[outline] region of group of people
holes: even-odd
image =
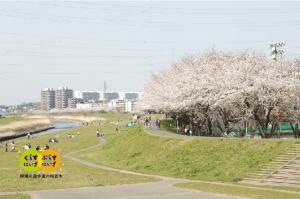
[[[58,143],[58,139],[56,138],[50,138],[48,142],[54,143]]]
[[[193,130],[187,126],[184,128],[184,134],[189,136],[193,136]]]
[[[72,133],[68,133],[67,135],[69,139],[71,139],[75,138],[75,135]],[[77,136],[81,135],[79,134],[81,133],[77,132]]]
[[[151,116],[147,117],[146,118],[144,124],[146,126],[150,126],[151,124]]]
[[[97,128],[96,135],[98,137],[104,137],[104,132],[103,131],[99,131]]]
[[[10,143],[11,147],[10,152],[16,152],[17,150],[16,151],[15,141],[13,141]],[[30,143],[26,143],[23,148],[25,149],[23,150],[28,150],[32,148],[32,145]],[[5,148],[5,152],[9,152],[9,147],[7,142],[4,144]],[[40,151],[41,151],[41,148],[38,144],[35,148],[35,150]],[[44,150],[46,150],[50,148],[48,144],[47,143],[44,147]]]
[[[30,143],[28,143],[24,145],[24,149],[27,150],[31,149],[32,147]],[[39,151],[39,152],[43,150],[41,148],[38,144],[35,148],[35,150]],[[50,148],[48,144],[47,143],[44,147],[44,150],[46,150]]]
[[[31,145],[32,144],[28,143],[24,145],[24,149],[27,150],[31,148]]]
[[[13,141],[10,143],[11,147],[10,152],[15,152],[16,150],[15,146],[15,142]],[[8,152],[9,151],[8,147],[9,149],[8,144],[6,141],[4,145],[5,147],[5,152]],[[2,146],[2,143],[1,144]]]
[[[82,122],[82,126],[89,126],[89,122]]]

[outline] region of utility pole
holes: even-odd
[[[285,51],[286,50],[282,49],[285,45],[285,42],[279,42],[277,43],[273,43],[270,45],[271,49],[271,52],[272,58],[275,62],[276,61],[278,60],[278,56],[281,55],[283,55]]]
[[[106,102],[106,98],[105,100],[106,95],[105,95],[107,90],[107,86],[106,81],[104,81],[103,88],[103,102],[105,105]]]
[[[273,43],[270,45],[271,49],[271,52],[272,58],[274,61],[278,61],[278,57],[280,57],[280,79],[282,79],[282,71],[283,71],[282,69],[283,55],[285,52],[286,51],[282,48],[285,46],[285,42],[279,42],[277,43]],[[278,135],[277,134],[278,138],[280,138],[281,124],[279,121],[279,130],[277,131]]]

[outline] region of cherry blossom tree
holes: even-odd
[[[262,55],[259,55],[253,52],[248,52],[236,54],[217,51],[213,50],[205,54],[193,56],[187,56],[177,63],[175,63],[168,69],[153,77],[151,81],[145,86],[142,98],[139,105],[144,109],[164,112],[174,117],[179,116],[185,123],[188,121],[199,130],[204,130],[209,135],[219,135],[230,132],[232,128],[241,125],[246,112],[250,112],[252,117],[261,133],[263,137],[269,137],[273,135],[279,122],[286,121],[295,113],[295,77],[299,74],[292,61],[288,61],[276,62]],[[271,132],[268,132],[268,126],[272,126]]]

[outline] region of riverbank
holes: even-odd
[[[66,120],[71,121],[86,122],[90,123],[93,122],[101,122],[106,121],[106,119],[102,117],[90,116],[72,115],[30,115],[32,116],[28,116],[28,118],[33,119],[42,119],[59,120]]]
[[[16,138],[24,136],[29,133],[31,134],[35,134],[40,132],[43,131],[54,128],[54,126],[51,121],[52,120],[46,119],[35,119],[33,120],[28,120],[13,122],[6,125],[4,125],[0,126],[0,141]]]

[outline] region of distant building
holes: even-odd
[[[113,100],[108,103],[108,107],[118,112],[136,112],[138,111],[137,106],[137,101],[131,100]]]
[[[117,92],[107,92],[103,93],[103,99],[104,103],[107,103],[113,100],[118,100],[119,98],[119,93]]]
[[[99,101],[100,97],[100,93],[99,92],[91,91],[83,91],[82,94],[82,100],[85,102],[95,102]]]
[[[132,93],[125,93],[125,100],[135,100],[139,99],[139,93],[135,92],[130,92]]]
[[[90,103],[86,103],[88,104],[76,104],[76,109],[85,110],[93,109],[92,108],[92,104]]]
[[[70,98],[68,100],[68,108],[76,108],[76,104],[82,102],[82,100],[74,97]]]
[[[77,105],[76,103],[76,109],[83,110],[101,110],[103,109],[103,105],[98,103],[86,103],[82,104],[78,103]]]
[[[80,99],[82,99],[82,91],[78,90],[75,90],[73,93],[73,97]]]
[[[59,89],[55,91],[55,108],[58,109],[64,109],[68,107],[68,102],[69,98],[73,98],[73,91],[72,89],[68,89],[68,87],[60,87]]]
[[[41,109],[45,111],[48,111],[54,108],[55,108],[55,92],[52,88],[50,89],[51,88],[47,88],[41,91]]]
[[[77,90],[73,92],[73,90],[66,87],[61,87],[55,91],[52,89],[46,89],[42,91],[42,98],[41,109],[47,111],[54,109],[61,110],[66,108],[86,110],[90,109],[93,110],[101,110],[107,108],[111,108],[117,111],[122,112],[130,112],[134,111],[136,102],[140,98],[141,92],[111,92],[89,91],[81,91]],[[30,107],[24,107],[29,109],[35,109]]]

